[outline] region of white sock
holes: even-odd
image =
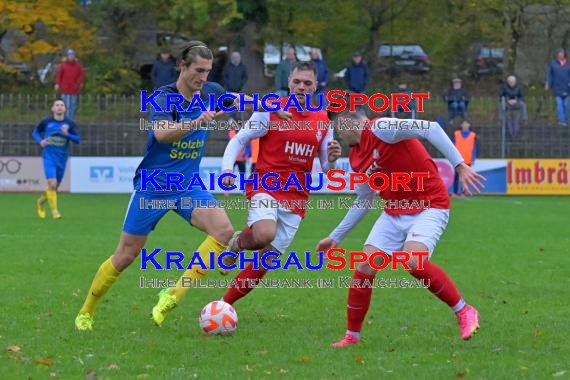
[[[346,333],[347,334],[351,335],[357,339],[360,339],[360,332],[356,332],[349,330],[347,330]]]
[[[455,313],[456,313],[463,309],[463,306],[464,308],[466,304],[462,297],[459,302],[452,308]]]

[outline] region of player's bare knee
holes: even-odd
[[[420,258],[416,256],[412,256],[406,263],[409,268],[410,269],[405,269],[409,271],[414,271],[420,268]],[[428,261],[428,258],[423,258],[422,261],[422,263],[424,263]],[[422,267],[423,269],[423,264]]]
[[[375,275],[377,271],[376,269],[372,268],[368,262],[362,262],[357,266],[357,270],[361,273],[368,275]]]
[[[263,228],[255,229],[253,230],[253,234],[254,238],[257,243],[265,245],[269,245],[275,238],[275,229],[273,228],[265,227]]]
[[[387,263],[385,258],[384,255],[377,255],[373,257],[372,260],[375,266],[383,268]],[[373,269],[368,261],[364,263],[361,264],[365,264]]]

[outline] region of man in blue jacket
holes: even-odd
[[[178,77],[178,73],[176,69],[176,65],[175,61],[168,50],[163,50],[153,65],[151,73],[151,77],[154,87],[158,88],[176,81]]]
[[[568,115],[567,111],[568,105],[568,98],[570,90],[570,65],[567,61],[567,56],[564,49],[557,50],[556,59],[549,64],[547,74],[547,81],[545,86],[545,90],[552,89],[552,93],[556,97],[557,107],[557,113],[560,125],[566,127],[568,126]]]
[[[353,61],[351,65],[347,68],[345,76],[347,86],[349,91],[353,93],[365,94],[365,90],[368,80],[368,68],[366,63],[362,59],[362,55],[358,52],[353,55]]]

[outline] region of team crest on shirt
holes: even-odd
[[[320,142],[321,138],[322,140],[322,135],[321,131],[317,131],[316,136],[318,142]]]

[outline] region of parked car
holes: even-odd
[[[476,77],[484,75],[502,74],[504,69],[505,59],[505,49],[501,48],[484,46],[478,49],[478,52],[474,62],[473,69],[473,75]]]
[[[379,60],[378,65],[381,71],[404,71],[420,73],[425,73],[431,71],[431,61],[429,57],[421,46],[417,44],[395,44],[385,43],[380,46],[378,53]]]
[[[268,77],[273,77],[275,73],[276,68],[281,61],[286,55],[287,51],[291,45],[286,43],[283,44],[281,54],[277,45],[267,43],[264,48],[264,55],[263,59],[264,65],[264,75]],[[313,47],[301,45],[296,45],[295,48],[297,59],[301,61],[310,61],[310,52],[313,48]],[[319,57],[322,57],[321,51],[318,47],[317,49],[319,53]]]

